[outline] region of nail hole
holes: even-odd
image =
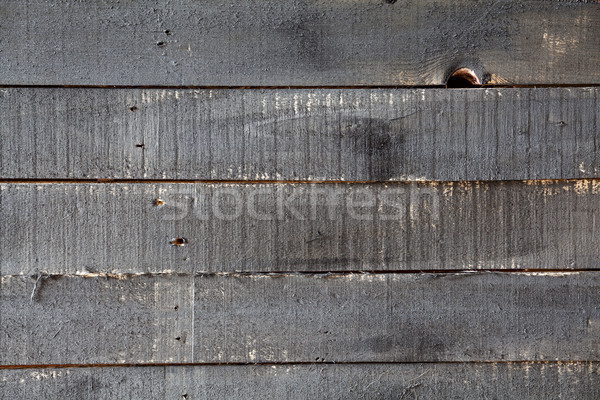
[[[163,32],[167,35],[171,35],[171,31],[168,29]]]
[[[188,398],[188,394],[184,394],[183,393],[182,398],[187,399]]]
[[[132,112],[134,112],[139,109],[135,106],[131,106],[130,108],[129,106],[129,110]]]
[[[392,4],[396,3],[397,0],[383,0],[386,1],[384,2],[388,4]]]
[[[158,42],[155,44],[160,47],[162,47],[166,45],[166,43],[162,41]]]
[[[181,238],[176,238],[171,241],[170,243],[174,246],[184,246],[187,242],[188,241],[184,238],[183,238],[179,237]]]
[[[144,148],[145,145],[142,143],[140,144],[136,144],[135,147],[140,148]]]
[[[174,305],[174,309],[176,312],[179,308],[177,304],[175,307]]]
[[[160,206],[164,205],[164,201],[162,199],[158,198],[156,199],[155,199],[153,204],[155,205],[153,206]]]
[[[175,338],[175,340],[180,341],[181,340],[181,336],[180,338],[179,336]]]
[[[452,74],[447,81],[446,88],[468,88],[477,87],[481,85],[480,81],[474,71],[468,68],[461,68],[452,73]]]

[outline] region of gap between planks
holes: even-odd
[[[329,90],[342,89],[446,89],[450,90],[463,89],[471,90],[482,89],[513,88],[571,88],[600,87],[599,83],[586,83],[582,84],[568,83],[554,83],[552,84],[523,84],[519,85],[497,84],[488,84],[480,85],[470,88],[447,88],[446,85],[351,85],[347,86],[333,85],[329,86],[317,85],[313,86],[309,85],[248,86],[188,86],[166,85],[20,85],[16,84],[6,85],[0,85],[0,88],[43,88],[54,89],[58,88],[77,89],[154,89],[177,90],[267,90],[297,89],[299,90],[306,89],[325,89]]]
[[[394,185],[406,185],[415,183],[424,184],[432,184],[441,185],[453,183],[488,184],[507,182],[518,182],[530,185],[541,184],[555,184],[588,181],[600,181],[600,178],[586,178],[542,179],[528,179],[524,180],[512,179],[486,180],[453,180],[437,181],[439,180],[414,179],[378,181],[376,180],[368,181],[346,180],[262,180],[258,179],[250,180],[245,180],[225,179],[221,180],[191,179],[97,179],[50,179],[28,178],[23,179],[15,178],[0,179],[0,184],[242,184],[246,185],[267,184],[320,184],[373,185],[377,184]]]
[[[330,278],[357,275],[394,275],[398,274],[409,275],[460,275],[493,274],[501,273],[506,274],[543,275],[549,276],[575,274],[591,272],[600,272],[600,268],[576,269],[554,268],[556,269],[423,269],[401,270],[348,270],[314,271],[293,270],[287,271],[246,271],[224,272],[206,272],[198,271],[191,273],[167,271],[163,272],[115,273],[92,273],[88,272],[74,273],[47,273],[40,271],[33,274],[14,274],[0,275],[0,278],[18,278],[27,277],[48,279],[71,278],[88,278],[125,279],[139,277],[154,277],[167,276],[190,277],[267,277],[278,278],[290,276],[305,276],[321,278]]]
[[[489,361],[484,360],[480,361],[413,361],[401,362],[383,361],[379,362],[367,361],[360,361],[338,362],[329,361],[301,362],[259,362],[255,363],[237,362],[213,363],[132,363],[110,364],[64,364],[0,365],[0,370],[35,369],[55,369],[88,368],[122,368],[145,367],[195,367],[218,366],[226,367],[231,366],[285,366],[308,365],[398,365],[425,364],[435,364],[454,365],[458,364],[467,365],[479,364],[484,365],[495,365],[497,364],[506,365],[579,365],[600,364],[600,361],[587,361],[553,360],[519,361]]]

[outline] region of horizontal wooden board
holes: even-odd
[[[202,363],[327,362],[517,361],[539,360],[600,361],[600,272],[542,273],[474,272],[449,274],[338,274],[306,275],[300,274],[264,275],[166,275],[122,276],[118,278],[63,276],[37,279],[26,277],[2,277],[0,299],[0,365],[151,363],[195,362]]]
[[[440,85],[457,67],[472,67],[484,82],[506,84],[582,84],[600,83],[600,8],[592,0],[511,0],[455,1],[415,0],[398,2],[390,0],[332,1],[227,0],[131,1],[96,0],[87,2],[12,0],[3,2],[0,12],[2,16],[0,65],[4,66],[0,84],[39,85],[177,85],[240,86],[405,85]]]
[[[146,179],[368,181],[411,180],[502,180],[592,178],[600,176],[600,159],[596,142],[599,134],[597,122],[600,117],[599,88],[498,89],[456,90],[433,89],[281,90],[171,90],[7,88],[0,90],[0,179]]]
[[[7,399],[32,399],[82,398],[123,399],[313,399],[425,398],[482,399],[538,399],[542,398],[593,399],[600,397],[600,371],[598,363],[554,363],[484,364],[449,364],[271,365],[146,367],[34,369],[0,370],[0,390]]]
[[[133,273],[172,271],[179,272],[402,270],[477,269],[600,269],[600,233],[596,220],[600,211],[600,181],[595,180],[471,183],[329,184],[0,184],[0,273],[10,275],[30,274],[38,270],[49,274],[86,272]]]
[[[190,277],[164,276],[157,277],[139,277],[115,279],[75,277],[49,278],[0,277],[0,365],[81,364],[118,363],[179,362],[190,359],[193,352],[191,339],[193,332],[193,281]]]

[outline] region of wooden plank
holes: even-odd
[[[497,89],[467,90],[421,89],[303,90],[169,90],[0,88],[0,179],[98,179],[303,180],[387,181],[392,180],[506,180],[588,178],[600,177],[600,159],[596,145],[600,115],[599,88]]]
[[[0,365],[153,363],[192,362],[200,363],[395,362],[472,361],[600,361],[600,272],[542,273],[475,273],[448,274],[296,274],[266,275],[262,274],[123,276],[118,279],[97,277],[59,276],[39,280],[37,289],[33,278],[3,276],[0,297]]]
[[[166,397],[164,369],[160,367],[148,368],[79,368],[57,369],[30,369],[0,370],[0,391],[4,399],[69,399],[151,399],[182,398],[180,393],[179,396]]]
[[[0,365],[9,365],[128,363],[178,362],[189,359],[193,353],[191,339],[193,331],[192,325],[193,315],[192,306],[193,281],[188,277],[164,275],[160,277],[130,277],[122,276],[118,279],[75,277],[50,278],[0,277]]]
[[[454,398],[479,400],[485,398],[539,399],[544,398],[596,399],[600,396],[598,363],[549,363],[442,364],[278,365],[204,366],[32,369],[0,370],[0,390],[7,399],[26,399],[87,398],[118,399],[131,398],[142,399],[289,399],[394,398]]]
[[[600,180],[595,180],[471,183],[329,184],[31,184],[0,184],[0,273],[10,275],[29,275],[37,270],[48,274],[97,272],[102,273],[276,271],[434,270],[443,269],[600,269],[600,236],[597,222],[600,211]]]
[[[143,0],[131,2],[100,0],[89,2],[14,0],[2,2],[0,35],[3,39],[0,63],[4,68],[0,84],[21,85],[197,85],[209,86],[440,85],[457,67],[472,67],[484,82],[506,84],[600,84],[600,9],[592,0],[518,0],[448,1],[425,0],[400,2],[376,0],[354,1],[294,1],[283,3],[277,0],[211,1],[180,0],[176,2]]]

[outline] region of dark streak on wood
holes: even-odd
[[[283,3],[278,0],[217,1],[199,2],[191,0],[118,2],[109,0],[86,2],[27,1],[4,1],[0,13],[4,22],[0,28],[3,43],[0,59],[3,70],[0,84],[41,85],[192,85],[233,86],[348,85],[443,85],[450,73],[460,67],[472,68],[487,82],[506,84],[600,83],[600,52],[600,8],[591,1],[532,1],[496,0],[441,2],[434,0],[406,1],[392,5],[380,0],[350,1],[294,1]]]
[[[600,177],[600,158],[595,144],[598,133],[594,124],[600,114],[597,88],[443,90],[439,89],[289,90],[184,90],[36,89],[0,89],[0,179],[126,179],[336,181],[438,180],[443,181],[589,178]]]

